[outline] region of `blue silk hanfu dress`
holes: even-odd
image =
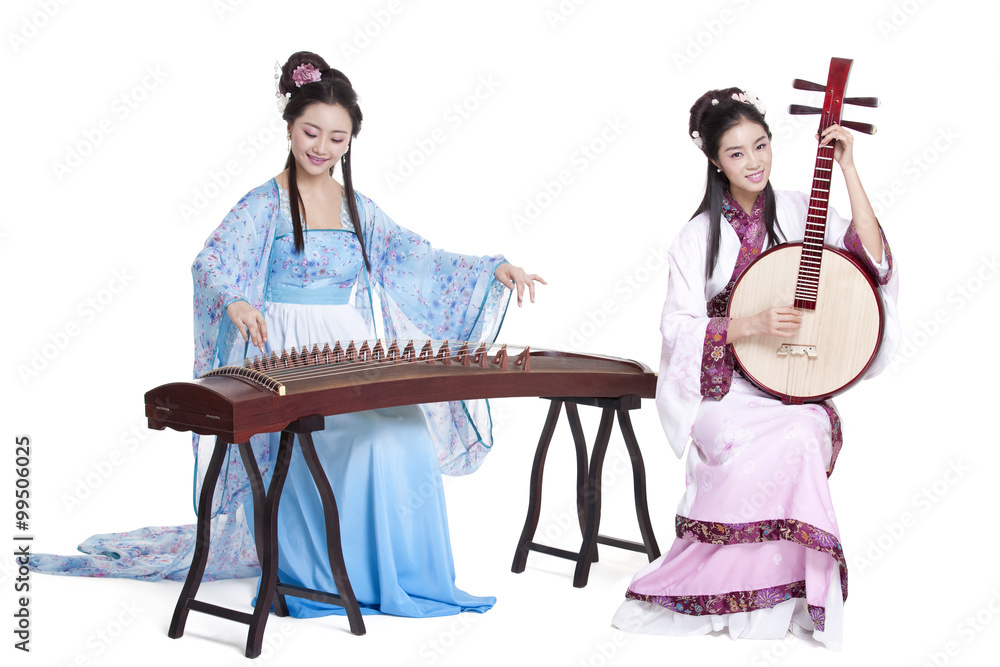
[[[191,268],[194,280],[195,376],[260,352],[246,345],[225,313],[227,305],[242,298],[263,313],[268,329],[267,351],[342,340],[399,339],[494,341],[511,294],[493,275],[503,256],[476,257],[441,251],[392,221],[368,197],[354,193],[371,270],[366,270],[345,202],[339,230],[305,230],[305,252],[295,254],[287,193],[273,180],[245,194],[210,237]],[[411,616],[435,616],[490,609],[495,598],[470,596],[457,588],[440,473],[465,474],[475,471],[492,446],[491,419],[486,401],[454,401],[325,417],[325,430],[312,434],[317,452],[338,501],[346,567],[363,612]],[[194,526],[159,526],[93,536],[80,545],[81,554],[70,556],[35,555],[30,563],[34,571],[73,575],[182,580],[188,572],[194,545]],[[336,593],[330,570],[321,503],[299,448],[295,446],[279,509],[279,571],[282,582]],[[247,475],[236,447],[231,445],[214,497],[211,545],[204,580],[259,575],[252,530],[254,509]],[[277,452],[278,434],[262,434],[250,438],[256,462],[267,484]],[[195,437],[195,502],[199,495],[215,439]],[[300,617],[342,613],[342,608],[288,596],[289,613]]]
[[[454,587],[455,578],[440,469],[424,416],[417,405],[325,417],[326,429],[313,434],[315,447],[337,498],[347,571],[363,612],[379,611],[400,616],[440,616],[467,610],[484,612],[496,602],[494,597],[473,597]],[[282,207],[271,255],[269,283],[264,314],[268,333],[266,353],[329,341],[365,340],[370,335],[362,316],[347,302],[364,265],[357,238],[346,215],[342,216],[343,230],[305,230],[305,253],[295,254],[292,226],[288,218],[287,193],[281,190]],[[285,583],[336,593],[328,559],[323,512],[319,496],[300,449],[295,446],[279,507],[279,579]],[[302,617],[344,612],[342,608],[290,596],[285,598],[291,615]],[[269,469],[274,463],[280,434],[271,434]],[[251,517],[252,500],[247,505]]]

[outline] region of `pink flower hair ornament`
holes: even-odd
[[[757,111],[763,116],[765,113],[765,107],[759,98],[751,91],[747,90],[740,93],[732,93],[732,99],[754,106]]]
[[[321,80],[321,72],[308,62],[297,67],[292,73],[292,79],[295,83],[297,88],[306,83],[316,82]]]

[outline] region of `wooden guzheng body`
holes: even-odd
[[[161,385],[144,395],[149,428],[187,430],[204,435],[217,435],[232,443],[246,442],[254,434],[280,431],[288,424],[306,415],[330,415],[410,404],[456,400],[521,396],[614,397],[633,395],[651,399],[655,394],[655,375],[641,362],[560,352],[521,350],[515,354],[503,346],[449,346],[448,341],[383,345],[382,341],[364,341],[359,345],[352,341],[345,349],[340,343],[293,350],[217,369],[195,380]]]
[[[260,656],[268,613],[287,616],[286,595],[344,607],[353,635],[366,634],[365,625],[344,562],[336,499],[314,448],[311,433],[324,428],[324,416],[403,405],[469,399],[527,396],[545,397],[551,402],[532,466],[527,514],[511,570],[522,573],[530,551],[575,561],[574,587],[585,587],[599,544],[645,553],[651,561],[659,556],[646,503],[644,466],[628,413],[655,394],[656,375],[642,363],[615,358],[523,349],[514,354],[507,347],[433,342],[383,345],[380,340],[291,350],[214,370],[197,379],[161,385],[144,395],[149,428],[161,430],[165,428],[218,436],[199,497],[196,543],[191,566],[175,607],[167,636],[182,637],[190,610],[249,625],[245,654],[250,658]],[[247,613],[196,599],[208,558],[214,490],[232,443],[236,443],[253,492],[256,548],[262,571],[254,612]],[[300,448],[322,502],[329,562],[338,593],[308,589],[279,581],[278,570],[277,522],[279,500],[294,446]],[[544,462],[557,420],[564,410],[576,445],[577,509],[582,538],[578,551],[560,549],[534,542],[539,519]],[[616,417],[631,460],[636,509],[642,543],[599,535],[602,465]],[[267,490],[248,441],[252,435],[279,431],[281,435]],[[576,405],[599,407],[602,413],[590,457]]]

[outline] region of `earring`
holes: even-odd
[[[717,173],[722,173],[722,172],[721,168],[718,168],[716,169]]]
[[[287,151],[290,152],[291,145],[291,141],[290,132],[287,136]]]

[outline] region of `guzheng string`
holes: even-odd
[[[340,359],[333,360],[334,348],[319,348],[319,344],[282,350],[280,355],[276,351],[271,355],[248,358],[241,364],[216,369],[202,376],[231,372],[241,376],[243,371],[252,371],[266,378],[281,382],[291,382],[309,379],[332,377],[366,372],[379,365],[392,365],[444,363],[444,359],[438,357],[443,347],[447,345],[447,358],[450,364],[458,364],[457,360],[463,352],[471,359],[481,352],[485,355],[487,367],[493,365],[493,358],[503,350],[510,364],[527,346],[480,342],[440,340],[420,341],[411,340],[401,347],[398,340],[386,345],[378,338],[359,341],[351,341],[346,348],[341,346]],[[280,363],[303,364],[295,359],[310,358],[305,364],[276,369],[261,367],[276,360]],[[387,355],[394,343],[397,347],[397,354],[402,355],[409,346],[413,347],[412,355],[405,358],[390,359]],[[351,344],[355,346],[354,359],[344,358]],[[367,343],[368,349],[364,360],[357,356]],[[373,357],[374,351],[381,344],[380,358]],[[328,361],[317,360],[327,356]],[[431,349],[425,349],[429,341]]]
[[[370,350],[367,359],[356,358],[351,360],[342,357],[339,361],[317,362],[306,365],[275,369],[264,369],[259,372],[278,381],[285,382],[317,378],[332,377],[362,373],[372,369],[377,364],[405,365],[410,364],[426,364],[431,360],[436,363],[443,363],[443,359],[437,358],[442,346],[448,344],[448,358],[452,364],[456,363],[456,357],[463,346],[468,345],[467,353],[470,359],[476,354],[482,344],[463,341],[453,345],[451,341],[432,341],[426,357],[422,352],[428,341],[424,341],[418,346],[415,341],[410,341],[414,348],[413,356],[405,359],[390,359],[385,356],[385,352],[391,345],[383,348],[383,356],[379,359],[372,358]],[[487,356],[487,366],[492,357],[502,349],[506,351],[509,358],[520,353],[511,351],[511,346],[507,344],[492,344],[484,346],[483,354]],[[378,344],[379,339],[362,341],[351,341],[359,351],[366,342],[371,351]],[[287,354],[291,357],[291,350],[283,350],[279,358]],[[297,347],[296,352],[300,358],[305,355]],[[402,354],[406,346],[402,346],[398,353]],[[311,357],[314,353],[309,350],[306,354]],[[340,354],[346,354],[346,347]]]
[[[390,359],[385,355],[388,348],[383,345],[383,352],[381,358],[377,359],[372,356],[372,351],[381,339],[359,341],[351,341],[359,351],[367,342],[369,349],[367,359],[356,358],[350,361],[342,356],[346,354],[346,347],[341,350],[342,359],[335,361],[312,363],[306,365],[275,369],[265,369],[260,372],[285,380],[296,380],[310,377],[346,374],[362,371],[376,363],[399,364],[424,364],[431,360],[438,364],[444,361],[437,357],[443,346],[448,345],[448,358],[452,364],[463,346],[468,346],[467,353],[470,358],[476,354],[482,344],[465,341],[454,343],[450,341],[423,341],[418,345],[416,341],[412,341],[414,350],[412,357],[401,359]],[[516,356],[509,344],[497,344],[483,345],[483,352],[488,358],[501,349],[506,349],[508,356]],[[300,348],[296,348],[296,352],[300,358],[307,355],[311,358],[314,354],[311,350],[304,353]],[[431,348],[423,358],[423,350],[427,343],[431,342]],[[291,357],[291,350],[285,350],[277,357],[282,358],[286,353]],[[402,355],[405,346],[397,352]]]

